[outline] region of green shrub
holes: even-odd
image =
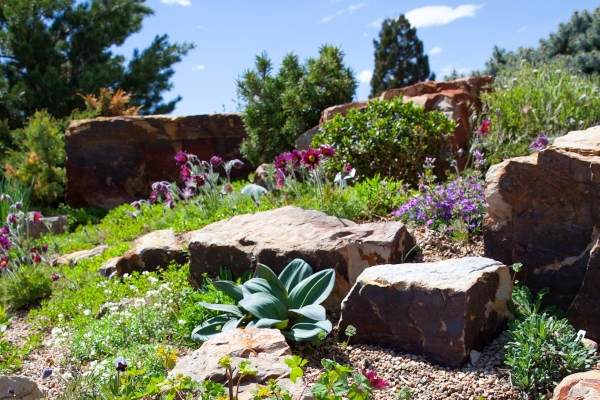
[[[391,100],[370,100],[364,110],[356,108],[350,110],[344,118],[339,113],[330,121],[323,125],[324,132],[313,137],[313,146],[317,147],[322,144],[329,144],[338,151],[332,163],[334,170],[342,170],[344,165],[350,165],[356,169],[359,176],[373,176],[377,174],[403,180],[408,183],[415,184],[422,165],[427,157],[436,158],[439,174],[449,166],[450,146],[450,138],[455,128],[455,123],[447,119],[444,114],[436,111],[427,112],[421,107],[414,106],[412,102],[404,103],[402,97],[398,96]]]
[[[258,264],[253,278],[239,285],[227,280],[212,282],[216,287],[238,302],[238,306],[201,303],[206,308],[227,313],[207,320],[192,331],[192,339],[203,343],[218,333],[241,327],[278,328],[287,339],[298,341],[310,341],[321,338],[332,330],[332,323],[326,319],[325,308],[320,305],[331,293],[335,280],[335,273],[333,269],[323,270],[313,275],[313,271],[309,264],[302,260],[296,258],[284,268],[279,277],[265,265]]]
[[[541,310],[541,298],[548,290],[539,291],[535,303],[528,288],[516,282],[512,296],[511,308],[515,314],[516,318],[514,322],[510,324],[508,332],[509,340],[505,347],[506,364],[510,369],[511,382],[518,388],[532,394],[536,399],[551,395],[553,389],[562,379],[571,374],[588,370],[597,362],[593,348],[585,346],[582,340],[583,334],[576,332],[566,319],[559,318],[551,314],[552,309]]]
[[[32,201],[37,204],[50,204],[63,196],[66,176],[65,169],[65,131],[69,122],[62,120],[57,120],[45,111],[37,112],[27,120],[29,121],[24,128],[13,131],[17,149],[8,151],[6,163],[6,175],[13,177],[21,181],[23,185],[29,185],[33,181]]]
[[[52,292],[52,284],[48,270],[38,265],[24,265],[10,271],[10,277],[8,277],[8,273],[3,275],[0,279],[0,301],[14,310],[37,303],[39,300],[49,296]]]
[[[507,158],[526,155],[530,153],[529,147],[534,139],[541,133],[553,138],[564,135],[570,131],[584,129],[596,125],[600,120],[600,97],[598,93],[600,85],[600,78],[571,74],[559,67],[544,65],[537,67],[525,62],[517,69],[502,70],[493,83],[491,91],[482,95],[484,110],[483,117],[489,119],[491,125],[489,135],[477,139],[482,142],[480,150],[484,152],[488,161],[493,165]]]

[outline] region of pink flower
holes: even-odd
[[[181,169],[180,173],[182,178],[186,183],[190,180],[191,176],[192,176],[191,171],[187,166],[183,166]]]
[[[292,167],[295,168],[299,166],[301,162],[303,153],[301,151],[294,149],[291,154],[290,159],[290,160],[292,163]]]
[[[174,158],[178,166],[182,166],[182,165],[186,164],[189,159],[189,155],[186,153],[181,151],[177,153]]]
[[[302,159],[301,161],[306,167],[310,169],[314,169],[320,162],[321,161],[320,156],[321,152],[317,149],[312,149],[310,146],[309,149],[305,151],[302,155]]]
[[[478,134],[482,136],[486,136],[491,133],[490,132],[491,124],[490,120],[486,118],[482,121],[481,125],[477,131]]]
[[[222,164],[222,158],[221,158],[217,156],[213,156],[212,158],[211,156],[210,163],[211,165],[217,167]]]
[[[274,167],[279,170],[283,171],[287,171],[287,165],[293,156],[292,153],[286,152],[285,152],[275,157],[274,163]]]
[[[335,149],[330,145],[326,144],[322,144],[319,149],[320,149],[321,153],[324,158],[330,158],[334,156],[335,154]]]
[[[381,378],[377,377],[375,371],[361,370],[361,374],[366,377],[369,381],[371,385],[372,388],[380,388],[389,387],[389,382]]]
[[[42,213],[38,211],[34,211],[32,214],[32,218],[34,223],[37,224],[41,223]]]
[[[285,176],[284,172],[280,169],[277,169],[276,172],[275,176],[277,183],[277,189],[281,189],[284,187],[285,183]]]

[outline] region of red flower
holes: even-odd
[[[0,258],[0,269],[1,269],[5,268],[8,264],[9,260],[9,257],[5,256],[5,257]]]
[[[59,280],[60,276],[58,274],[54,273],[52,273],[51,278],[52,281],[55,282],[58,280]]]
[[[481,125],[477,131],[478,134],[482,136],[487,136],[490,132],[491,124],[490,120],[486,118],[486,119],[483,120]]]
[[[41,222],[42,215],[40,211],[35,211],[31,213],[33,222],[36,224],[42,223]]]
[[[361,374],[366,377],[369,381],[371,385],[372,388],[382,388],[387,387],[389,386],[389,382],[381,378],[377,377],[375,371],[361,370]]]
[[[206,176],[203,174],[199,175],[196,175],[192,176],[191,180],[196,184],[196,187],[200,187],[204,185],[206,182]]]
[[[306,167],[310,169],[314,169],[320,162],[320,156],[321,154],[320,150],[312,149],[310,146],[309,149],[305,151],[302,155],[302,159],[301,161]]]
[[[38,263],[42,261],[42,259],[39,253],[35,253],[32,259],[32,260],[34,263]]]

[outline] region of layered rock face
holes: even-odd
[[[395,349],[404,353],[423,355],[432,363],[457,369],[467,361],[472,350],[480,350],[500,333],[510,315],[507,305],[512,289],[512,285],[508,268],[500,263],[490,259],[477,257],[468,257],[431,263],[374,266],[365,270],[358,278],[355,285],[343,302],[339,330],[341,335],[350,324],[358,330],[351,342],[369,344]]]
[[[239,145],[246,136],[245,129],[238,114],[216,114],[183,117],[161,116],[138,116],[103,118],[73,121],[66,132],[67,174],[66,200],[69,205],[75,207],[95,206],[110,208],[149,196],[151,184],[156,181],[175,181],[179,179],[179,169],[176,165],[173,158],[178,151],[185,151],[196,155],[203,160],[208,160],[214,154],[226,160],[236,158],[240,159]],[[244,176],[253,170],[247,162],[242,169],[232,171],[233,176]]]
[[[470,77],[448,82],[422,82],[403,88],[389,90],[382,93],[378,99],[388,100],[403,94],[403,101],[408,102],[412,101],[415,105],[424,107],[425,111],[430,111],[434,110],[442,112],[450,119],[458,123],[452,139],[453,150],[455,151],[461,148],[466,149],[473,130],[470,124],[471,110],[481,113],[481,106],[480,95],[493,80],[493,76],[484,76],[480,77]],[[321,115],[320,125],[330,120],[337,114],[346,115],[351,108],[365,108],[368,102],[362,101],[337,105],[324,110]],[[303,136],[300,145],[308,140]]]
[[[270,211],[237,216],[226,220],[214,223],[189,234],[190,277],[199,284],[203,273],[207,272],[212,276],[217,276],[220,267],[231,269],[235,279],[253,267],[256,261],[266,265],[279,274],[288,263],[297,258],[302,259],[309,263],[315,272],[330,268],[336,270],[336,284],[332,293],[323,305],[330,310],[339,310],[340,304],[360,274],[368,267],[379,264],[402,263],[415,244],[413,238],[401,222],[355,224],[354,222],[329,216],[321,212],[289,206]]]
[[[489,205],[484,223],[484,255],[507,264],[523,263],[524,271],[517,277],[536,292],[545,287],[550,287],[550,293],[544,298],[547,304],[557,306],[567,312],[567,318],[578,329],[587,330],[587,336],[596,341],[600,339],[600,263],[600,138],[600,126],[583,131],[576,131],[556,139],[552,146],[537,154],[507,160],[490,168],[486,177],[486,197]]]

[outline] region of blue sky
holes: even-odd
[[[319,47],[325,43],[341,47],[345,54],[346,65],[352,68],[359,81],[356,100],[367,99],[370,89],[370,74],[373,69],[374,55],[373,39],[377,39],[382,19],[405,14],[417,31],[429,56],[430,66],[439,81],[454,68],[464,73],[483,68],[495,44],[512,51],[521,46],[537,46],[539,39],[557,31],[559,23],[568,21],[575,10],[594,10],[599,3],[589,0],[501,0],[482,2],[447,1],[441,2],[407,0],[403,1],[373,0],[252,0],[147,0],[146,3],[156,14],[145,19],[142,31],[128,38],[124,45],[113,50],[129,58],[134,48],[145,49],[156,35],[167,33],[171,42],[193,42],[197,47],[175,66],[174,89],[164,96],[167,101],[180,94],[183,98],[173,115],[193,115],[237,111],[235,81],[245,70],[253,68],[255,56],[266,50],[277,69],[284,55],[293,51],[301,60],[317,56]]]

